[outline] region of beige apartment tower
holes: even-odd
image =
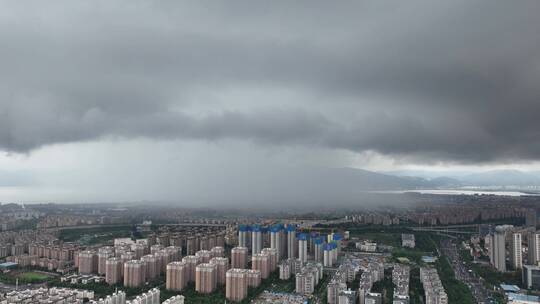
[[[218,246],[216,246],[211,249],[212,258],[213,257],[224,257],[225,253],[224,247]]]
[[[247,271],[244,269],[231,269],[226,272],[226,298],[231,301],[238,302],[242,300],[247,297],[248,288],[248,284]]]
[[[149,281],[156,279],[159,275],[160,274],[160,270],[158,267],[158,262],[157,258],[153,255],[144,255],[146,256],[142,256],[141,260],[146,264],[146,276]]]
[[[106,260],[106,266],[105,279],[106,283],[110,285],[114,285],[120,283],[122,279],[123,267],[123,262],[121,258],[117,257],[112,257]]]
[[[82,274],[92,274],[97,272],[98,264],[98,258],[97,254],[93,251],[83,251],[79,253],[78,257],[78,261],[79,273]]]
[[[261,281],[261,274],[260,270],[246,270],[248,281],[248,286],[251,287],[257,287],[260,285]]]
[[[143,285],[146,281],[146,266],[144,262],[140,260],[132,260],[124,263],[124,287],[139,287]]]
[[[259,270],[261,273],[261,278],[264,279],[268,278],[268,277],[270,273],[270,256],[265,254],[256,254],[252,256],[252,270]]]
[[[226,273],[229,268],[229,263],[228,258],[222,257],[215,257],[210,260],[210,263],[216,265],[217,267],[217,272],[216,276],[217,280],[217,285],[224,285],[225,283],[226,277]]]
[[[270,258],[270,272],[272,272],[277,269],[278,263],[278,259],[277,250],[272,248],[263,248],[261,251],[261,253],[269,256]]]
[[[216,280],[217,270],[217,266],[213,264],[208,263],[204,263],[196,266],[195,286],[195,290],[200,293],[212,293],[216,288],[217,284]]]
[[[105,275],[106,271],[106,263],[107,259],[113,257],[114,255],[114,248],[109,246],[101,247],[98,251],[98,267],[97,271],[99,275]]]
[[[187,278],[188,274],[188,264],[184,262],[180,262],[172,262],[167,265],[166,278],[166,289],[169,290],[179,291],[183,290],[186,286],[188,282]]]
[[[248,253],[248,248],[246,247],[236,247],[231,250],[231,268],[247,269]]]
[[[190,256],[186,256],[181,260],[187,264],[187,274],[186,278],[188,282],[194,282],[196,277],[196,266],[200,264],[200,260],[199,257],[192,255],[188,255]]]
[[[207,250],[201,250],[196,252],[195,256],[199,257],[199,258],[201,261],[201,263],[209,263],[210,259],[212,258],[212,254],[211,251]]]

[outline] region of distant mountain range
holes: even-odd
[[[519,187],[540,186],[540,171],[535,171],[527,172],[516,170],[495,170],[476,173],[466,172],[441,172],[421,171],[406,170],[402,171],[398,171],[386,172],[385,174],[399,177],[407,179],[418,179],[433,183],[439,187],[471,186],[486,187],[510,187],[515,186]]]
[[[367,191],[392,190],[431,189],[445,187],[458,187],[462,185],[462,181],[448,177],[442,177],[428,178],[415,176],[380,173],[361,169],[349,168],[311,168],[296,172],[291,172],[286,180],[294,180],[296,185],[300,188],[307,189],[311,188],[315,191],[320,190],[315,188],[324,187],[325,191],[346,192]]]
[[[284,172],[277,179],[276,177],[266,180],[261,180],[256,184],[270,184],[281,192],[294,193],[300,196],[305,193],[315,194],[330,197],[344,195],[353,196],[368,191],[431,189],[447,189],[465,187],[502,187],[515,188],[531,186],[540,186],[540,172],[525,172],[514,170],[501,170],[476,173],[460,172],[456,174],[416,171],[400,171],[380,173],[361,169],[349,168],[315,168],[311,167],[300,170],[292,170]]]

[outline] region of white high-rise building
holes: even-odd
[[[163,302],[162,304],[184,304],[185,298],[185,297],[181,295],[177,295],[170,298]]]
[[[262,234],[261,230],[259,226],[253,226],[252,228],[252,232],[251,236],[252,240],[251,244],[252,246],[252,254],[257,254],[261,252],[262,248]]]
[[[510,256],[513,268],[513,269],[517,270],[522,268],[522,237],[520,233],[513,233],[512,236],[510,247],[510,252],[511,256]]]
[[[298,257],[301,261],[302,265],[306,263],[308,258],[307,249],[307,243],[308,243],[306,234],[300,234],[298,238]]]
[[[272,249],[276,249],[278,255],[278,259],[281,260],[282,256],[281,255],[281,242],[280,235],[281,237],[280,230],[281,230],[280,227],[272,227],[270,231],[270,245]]]
[[[294,226],[290,224],[287,227],[287,257],[290,258],[295,258],[296,254],[295,255],[296,241],[296,231]]]
[[[536,232],[529,233],[528,238],[528,264],[533,265],[540,265],[540,234],[538,231]]]
[[[506,241],[506,226],[497,226],[493,235],[490,251],[490,259],[493,265],[498,271],[505,272],[506,270],[506,249],[505,245]]]
[[[248,245],[248,240],[247,242],[248,234],[248,227],[245,225],[241,225],[239,226],[238,239],[238,246],[241,247],[247,247]]]

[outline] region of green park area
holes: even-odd
[[[74,242],[76,241],[82,244],[86,245],[103,244],[111,241],[115,238],[130,237],[133,229],[131,225],[110,225],[105,226],[96,226],[85,228],[71,228],[61,229],[59,237],[63,242]]]
[[[395,261],[406,259],[412,263],[418,265],[423,266],[422,256],[433,256],[437,255],[437,244],[439,236],[433,234],[427,233],[414,233],[416,245],[415,248],[394,247],[392,251],[392,256]]]
[[[43,283],[53,279],[53,275],[49,275],[45,273],[35,271],[16,270],[5,273],[0,273],[0,282],[8,284],[16,284],[18,279],[19,284],[30,284]]]

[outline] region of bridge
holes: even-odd
[[[479,225],[477,224],[471,224],[467,225],[455,225],[441,226],[419,227],[407,227],[413,231],[424,232],[435,232],[447,235],[458,235],[462,234],[469,235],[476,234],[478,233]]]

